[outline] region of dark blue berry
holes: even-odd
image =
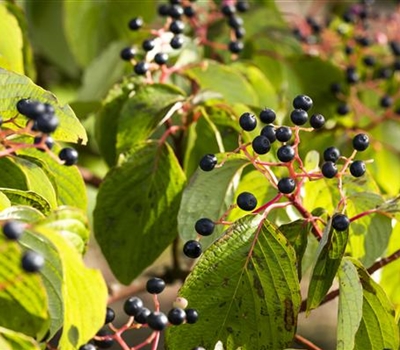
[[[321,168],[321,171],[324,177],[329,178],[334,178],[338,172],[338,170],[335,163],[331,161],[326,161],[328,162],[324,162]]]
[[[211,235],[214,231],[215,227],[215,223],[211,220],[207,218],[202,218],[198,220],[197,220],[195,224],[195,230],[198,234],[203,236],[207,236]]]
[[[257,120],[255,116],[255,115],[246,112],[241,115],[239,119],[239,123],[242,129],[246,131],[251,131],[255,129],[257,125]]]
[[[286,177],[279,180],[277,185],[279,192],[283,193],[284,194],[288,194],[292,193],[295,189],[296,187],[296,183],[294,179]]]
[[[148,51],[152,51],[150,50],[154,49],[155,45],[155,40],[153,39],[147,39],[142,42],[142,46],[143,50]]]
[[[148,293],[153,294],[159,294],[164,290],[166,285],[164,280],[163,279],[154,277],[149,279],[146,284],[146,289]]]
[[[325,123],[325,119],[323,115],[321,114],[315,114],[311,116],[310,121],[310,125],[315,129],[319,129],[323,127]]]
[[[136,54],[136,50],[134,48],[130,47],[125,47],[127,48],[122,49],[120,53],[120,56],[123,60],[128,61],[129,61],[134,58]]]
[[[136,17],[129,21],[129,25],[128,25],[131,30],[136,30],[140,29],[143,25],[143,19],[140,17]]]
[[[262,123],[268,124],[273,123],[276,119],[276,114],[274,110],[269,108],[265,108],[260,112],[259,117]]]
[[[239,208],[245,211],[251,211],[255,209],[257,205],[257,200],[255,196],[252,193],[248,192],[243,192],[238,195],[236,202]]]
[[[199,317],[197,310],[193,309],[185,309],[186,317],[186,322],[189,324],[193,324],[197,322]]]
[[[293,101],[293,107],[296,109],[301,109],[305,111],[307,111],[312,108],[313,104],[313,102],[311,98],[309,96],[305,95],[299,95],[295,97]]]
[[[108,307],[107,306],[106,313],[105,324],[111,323],[115,318],[115,313],[113,309]]]
[[[144,61],[139,61],[134,67],[134,72],[139,75],[143,75],[146,74],[149,69],[149,65],[148,63]]]
[[[260,136],[255,137],[252,142],[252,147],[255,153],[256,152],[258,154],[265,154],[269,152],[271,148],[271,144],[268,138],[262,135],[258,135]]]
[[[230,41],[228,45],[228,48],[231,53],[237,54],[241,52],[244,48],[244,46],[242,42],[240,41]]]
[[[272,143],[276,141],[276,136],[275,127],[271,125],[266,125],[261,131],[261,135],[267,137],[271,144]]]
[[[360,177],[364,175],[366,171],[366,166],[364,162],[359,160],[355,160],[357,161],[352,162],[350,166],[350,172],[352,176],[356,177]]]
[[[144,307],[140,309],[135,316],[135,322],[141,324],[146,324],[147,322],[147,318],[151,313],[151,312],[148,308]]]
[[[282,146],[278,149],[277,154],[278,159],[282,162],[289,162],[294,159],[295,155],[295,151],[292,146],[288,145],[283,145],[285,146]]]
[[[283,126],[279,127],[275,130],[276,139],[281,142],[286,142],[290,140],[292,136],[292,132],[290,128]]]
[[[69,166],[76,164],[78,161],[78,153],[75,149],[66,147],[68,148],[63,148],[59,153],[59,159],[63,161],[64,161],[64,165]]]
[[[157,331],[161,331],[167,327],[168,323],[168,319],[166,315],[164,313],[160,312],[152,312],[147,318],[147,323],[150,328]]]
[[[7,221],[3,226],[3,233],[8,239],[12,240],[16,240],[20,239],[24,232],[25,228],[25,224],[19,221],[12,220],[14,221]]]
[[[217,159],[215,155],[213,154],[208,154],[204,156],[203,157],[199,163],[199,167],[204,171],[212,171],[217,163]]]
[[[365,134],[362,133],[358,134],[354,137],[352,142],[353,146],[354,149],[358,151],[364,151],[368,148],[369,144],[369,137]]]
[[[125,313],[129,316],[136,316],[139,311],[143,308],[143,302],[140,298],[136,297],[131,297],[125,301],[123,308]]]
[[[334,147],[330,147],[324,150],[323,157],[326,162],[330,161],[335,163],[339,158],[341,154],[338,148]]]
[[[296,109],[292,111],[290,115],[291,121],[296,125],[303,125],[307,122],[308,118],[308,114],[305,110],[301,109]]]
[[[347,230],[350,224],[350,221],[346,215],[342,214],[334,214],[332,218],[332,226],[335,230],[339,231],[343,231]]]
[[[45,263],[44,257],[40,254],[34,251],[30,250],[28,250],[23,254],[21,263],[22,265],[22,269],[27,272],[32,273],[37,272],[42,269]]]
[[[170,42],[170,46],[174,49],[178,49],[182,47],[184,42],[184,40],[182,36],[180,35],[175,35],[171,40]]]
[[[202,253],[202,248],[201,243],[195,240],[190,240],[186,242],[183,248],[183,251],[186,256],[194,259],[199,257]]]
[[[182,324],[185,320],[186,318],[186,314],[184,310],[180,308],[172,308],[168,313],[167,317],[168,317],[169,322],[173,325],[178,325]]]
[[[184,29],[185,29],[185,25],[182,21],[178,20],[173,20],[175,21],[172,21],[169,27],[169,29],[171,32],[175,34],[179,34],[183,33]]]
[[[168,54],[166,53],[157,53],[154,58],[154,60],[158,65],[162,65],[166,64],[169,58]]]

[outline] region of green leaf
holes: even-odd
[[[13,188],[23,190],[28,190],[28,185],[26,175],[22,170],[16,163],[14,160],[14,157],[0,157],[0,166],[2,170],[0,174],[0,187],[9,188]]]
[[[23,74],[24,72],[23,47],[23,36],[17,20],[7,9],[7,5],[4,3],[0,3],[0,31],[2,34],[2,40],[0,40],[0,67],[1,67]]]
[[[17,190],[5,188],[0,188],[0,191],[7,196],[10,201],[13,205],[25,205],[30,206],[38,210],[44,214],[48,214],[51,210],[50,206],[46,199],[36,193],[31,191],[27,191]]]
[[[30,274],[23,271],[21,267],[21,250],[16,242],[5,241],[4,235],[0,235],[0,311],[0,326],[18,331],[30,336],[37,336],[42,330],[46,323],[48,317],[47,312],[47,299],[45,290],[40,280],[40,274]]]
[[[200,317],[197,323],[189,325],[185,324],[178,327],[170,327],[167,332],[167,350],[182,349],[182,343],[189,349],[195,346],[200,346],[211,349],[219,339],[231,349],[282,349],[291,345],[296,330],[297,316],[301,299],[296,267],[296,254],[283,235],[269,222],[260,223],[260,217],[248,216],[233,224],[223,237],[214,243],[203,255],[185,282],[178,294],[189,301],[189,306],[198,310]]]
[[[0,192],[0,211],[2,211],[7,208],[11,206],[11,203],[7,196],[4,193]]]
[[[399,349],[399,330],[396,323],[394,310],[382,288],[374,281],[362,265],[355,259],[351,261],[357,269],[359,277],[363,290],[363,298],[362,317],[359,329],[356,334],[354,350],[394,349]]]
[[[38,86],[33,83],[30,79],[25,76],[0,68],[0,113],[4,119],[9,119],[15,117],[18,113],[16,109],[16,103],[22,98],[29,98],[44,102],[49,103],[55,108],[55,112],[59,120],[60,124],[52,136],[55,139],[60,141],[86,143],[87,139],[86,131],[77,118],[71,108],[67,105],[61,106],[54,95]],[[27,119],[20,115],[16,120],[19,126],[25,126]]]
[[[196,238],[197,234],[194,229],[195,224],[197,220],[204,217],[213,220],[217,220],[227,208],[225,201],[225,197],[234,183],[238,173],[248,162],[247,158],[237,155],[231,155],[227,156],[223,154],[218,156],[219,162],[225,160],[224,165],[209,172],[204,172],[199,167],[190,180],[183,193],[178,215],[178,229],[180,237],[185,241]],[[203,247],[207,247],[212,242],[221,235],[223,228],[219,224],[212,235],[202,239],[202,243]]]
[[[0,327],[0,348],[3,350],[40,350],[40,347],[34,339],[29,337],[22,333],[15,332],[6,328]]]
[[[221,98],[229,103],[241,103],[249,105],[258,105],[259,103],[257,94],[251,85],[239,71],[233,67],[219,64],[213,61],[204,61],[201,67],[198,66],[193,68],[187,69],[185,72],[189,77],[197,82],[202,90],[210,90],[221,94]],[[229,84],[225,83],[229,80]]]
[[[319,306],[332,284],[334,278],[339,267],[346,248],[349,233],[348,230],[341,232],[335,230],[331,227],[331,223],[329,223],[325,230],[323,237],[320,242],[319,251],[314,267],[308,290],[307,305],[307,312]]]
[[[40,211],[36,209],[31,206],[15,205],[17,206],[12,206],[0,212],[0,219],[3,220],[13,219],[25,222],[30,223],[43,219],[45,217]]]
[[[96,238],[108,262],[116,277],[123,283],[128,284],[158,257],[177,235],[177,224],[176,217],[185,180],[184,174],[172,150],[168,144],[161,145],[157,142],[146,142],[137,145],[132,151],[131,155],[121,164],[112,169],[107,175],[99,189],[96,207],[94,211],[94,230]]]
[[[338,271],[339,285],[339,301],[338,318],[337,341],[336,349],[341,350],[354,349],[355,336],[360,324],[362,316],[363,298],[363,294],[362,287],[359,281],[357,269],[353,264],[351,258],[344,257]]]

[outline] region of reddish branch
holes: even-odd
[[[311,350],[322,350],[322,349],[307,339],[297,334],[295,336],[295,340],[297,343],[302,345],[306,347],[306,349]]]

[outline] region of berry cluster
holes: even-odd
[[[26,272],[31,273],[38,272],[43,268],[45,261],[43,256],[39,253],[32,250],[27,250],[22,254],[21,265],[22,269]],[[22,236],[25,230],[26,226],[25,224],[19,221],[8,221],[4,223],[2,230],[5,237],[9,240],[14,241],[18,241]]]
[[[353,137],[352,143],[354,150],[350,157],[341,156],[339,149],[335,147],[329,147],[323,153],[324,161],[318,170],[307,171],[299,154],[300,132],[310,132],[322,128],[325,123],[325,117],[317,113],[309,117],[309,112],[313,105],[312,99],[304,94],[294,97],[293,108],[289,116],[293,126],[275,125],[276,115],[275,111],[269,108],[262,109],[258,117],[252,113],[248,112],[242,114],[239,119],[239,123],[244,132],[256,131],[259,121],[266,125],[259,127],[260,133],[249,143],[241,145],[235,152],[242,152],[249,160],[257,171],[263,173],[273,187],[277,189],[277,195],[269,201],[259,206],[256,196],[249,192],[243,192],[237,195],[236,201],[221,218],[214,221],[209,218],[200,218],[195,224],[195,230],[198,235],[197,239],[187,241],[183,248],[184,254],[190,258],[198,258],[202,253],[202,247],[199,241],[202,236],[212,235],[217,224],[225,225],[230,223],[224,220],[232,209],[236,207],[255,214],[263,214],[265,218],[272,209],[285,207],[291,205],[306,219],[312,223],[314,234],[320,239],[322,230],[327,224],[322,218],[313,216],[302,204],[301,187],[308,181],[315,181],[323,179],[337,179],[337,186],[341,194],[341,198],[332,218],[332,227],[338,231],[343,231],[348,228],[351,220],[343,213],[346,208],[346,198],[342,190],[343,182],[343,176],[348,176],[348,170],[352,176],[357,178],[363,176],[366,171],[365,161],[354,159],[357,153],[367,150],[369,143],[369,137],[363,133],[358,134]],[[218,161],[214,154],[207,154],[200,161],[199,166],[202,171],[211,172],[217,165]],[[271,152],[276,141],[280,142],[277,146],[275,154],[278,162],[264,160],[264,156]],[[287,175],[282,176],[282,169],[286,169]],[[308,122],[312,128],[303,126]],[[339,169],[338,162],[343,162]],[[223,161],[218,166],[223,166]],[[273,169],[277,169],[275,175]]]
[[[121,335],[126,331],[146,327],[150,328],[153,332],[144,342],[134,347],[134,349],[139,349],[149,344],[153,344],[153,348],[157,348],[160,332],[169,326],[176,326],[184,324],[193,324],[197,322],[199,316],[197,311],[192,308],[187,308],[188,302],[186,299],[179,297],[175,300],[172,307],[167,314],[160,311],[160,306],[157,295],[163,292],[166,285],[164,280],[160,278],[150,278],[146,284],[146,288],[147,292],[153,295],[154,307],[155,311],[152,311],[144,305],[143,301],[138,297],[134,296],[127,299],[124,303],[123,309],[125,314],[129,316],[127,323],[120,328],[116,328],[112,323],[115,318],[115,311],[108,307],[106,311],[105,326],[99,331],[91,342],[80,347],[79,350],[93,350],[97,348],[109,348],[116,342],[125,348],[128,347]]]

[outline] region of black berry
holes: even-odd
[[[128,61],[129,61],[135,57],[136,53],[137,53],[135,49],[131,47],[127,47],[123,49],[122,49],[120,53],[120,56],[123,60]]]
[[[353,148],[358,151],[363,151],[367,149],[369,145],[369,138],[366,134],[360,133],[362,134],[358,134],[353,138],[352,145],[353,143]]]
[[[245,36],[246,32],[246,31],[243,27],[239,27],[234,29],[235,33],[236,40],[237,39],[241,39]]]
[[[108,307],[107,306],[106,313],[105,324],[111,323],[115,318],[115,313],[113,309]]]
[[[330,161],[324,162],[321,168],[321,171],[324,177],[328,178],[332,178],[335,177],[338,171],[338,170],[334,162]]]
[[[393,41],[392,40],[389,44],[392,52],[394,56],[400,56],[400,42]]]
[[[215,228],[215,225],[213,221],[207,218],[202,218],[198,220],[197,220],[195,224],[195,231],[200,235],[204,236],[208,236],[212,234]]]
[[[236,202],[239,208],[246,211],[252,211],[257,205],[257,200],[255,196],[251,193],[247,192],[243,192],[238,195]]]
[[[363,56],[363,61],[364,65],[368,67],[372,67],[375,66],[376,62],[375,58],[372,56],[365,56],[364,58]]]
[[[196,14],[196,13],[193,7],[191,6],[188,6],[184,7],[184,13],[186,17],[190,18],[195,16]]]
[[[255,137],[252,142],[252,147],[255,153],[256,152],[258,154],[264,154],[268,153],[271,147],[271,145],[269,139],[266,137],[261,135],[256,137]]]
[[[294,159],[295,155],[295,152],[292,146],[288,145],[283,145],[285,146],[282,146],[278,149],[277,154],[278,159],[282,162],[289,162]]]
[[[44,143],[48,149],[51,149],[54,145],[54,139],[51,137],[47,135],[42,135],[44,136],[38,136],[34,138],[34,144],[37,145],[41,144],[44,138]]]
[[[246,131],[251,131],[255,129],[257,125],[257,120],[255,116],[255,115],[246,112],[241,115],[239,119],[239,123],[242,129]]]
[[[123,308],[125,313],[129,316],[136,316],[139,311],[143,308],[143,302],[140,298],[136,297],[131,297],[125,301]]]
[[[275,131],[276,139],[281,142],[286,142],[290,140],[292,136],[292,132],[290,128],[289,127],[281,126],[282,127],[278,127]]]
[[[261,131],[261,135],[267,137],[271,144],[272,143],[276,141],[276,134],[274,126],[270,125],[266,125]]]
[[[169,7],[168,15],[174,19],[179,19],[184,13],[183,7],[177,4],[174,4]]]
[[[274,110],[269,108],[265,108],[260,112],[259,117],[262,123],[269,124],[274,122],[276,118],[276,114]]]
[[[314,129],[318,129],[322,128],[325,123],[325,119],[323,115],[321,114],[315,114],[311,116],[310,120],[310,124]]]
[[[143,50],[147,51],[151,51],[155,47],[155,43],[154,39],[147,39],[142,42],[142,46]]]
[[[147,318],[151,313],[151,312],[148,308],[144,307],[140,309],[135,316],[135,321],[140,324],[146,324],[147,322]]]
[[[39,116],[36,118],[35,123],[36,130],[40,131],[47,134],[51,133],[55,131],[59,124],[59,120],[58,119],[55,115],[51,114],[43,114]]]
[[[139,61],[134,67],[134,72],[139,75],[142,75],[146,74],[149,69],[149,67],[148,63],[144,61]]]
[[[190,258],[195,259],[199,257],[202,253],[202,248],[201,243],[195,240],[190,240],[186,242],[183,248],[183,251],[186,256]]]
[[[9,221],[4,224],[3,227],[3,232],[6,237],[11,240],[18,240],[23,235],[25,227],[25,224],[19,221],[16,221],[12,220],[14,221]]]
[[[356,177],[360,177],[364,175],[366,171],[366,166],[364,162],[359,160],[357,160],[352,163],[351,164],[349,169],[352,176]]]
[[[203,157],[199,163],[199,167],[204,171],[212,171],[217,163],[217,159],[215,155],[213,154],[208,154],[204,156]]]
[[[184,310],[180,308],[172,308],[168,313],[168,321],[173,325],[178,325],[182,324],[185,320],[186,316],[186,314]]]
[[[293,124],[298,125],[303,125],[307,122],[308,118],[308,114],[305,110],[301,109],[296,109],[292,111],[290,117]]]
[[[243,22],[243,18],[233,15],[228,18],[228,25],[232,28],[234,29],[242,27],[244,23]]]
[[[148,293],[153,294],[159,294],[164,290],[166,285],[164,280],[163,279],[154,277],[149,279],[146,284],[146,289]]]
[[[182,47],[184,42],[184,41],[183,37],[179,35],[175,35],[171,40],[170,42],[170,46],[174,49],[178,49]]]
[[[196,323],[199,317],[197,310],[193,309],[187,309],[185,310],[186,316],[186,321],[188,324],[192,324]]]
[[[330,87],[330,89],[333,94],[337,94],[341,92],[342,90],[341,85],[338,83],[332,83]]]
[[[228,48],[231,53],[237,54],[241,52],[243,50],[244,46],[242,42],[240,41],[230,41],[228,45]]]
[[[348,114],[350,111],[350,106],[345,103],[343,103],[338,105],[336,110],[338,114],[343,116]]]
[[[342,214],[334,214],[332,218],[332,226],[335,230],[339,231],[343,231],[347,230],[350,224],[350,221],[346,215]]]
[[[295,97],[293,101],[293,107],[296,109],[301,109],[305,111],[307,111],[312,108],[313,104],[313,102],[311,98],[309,96],[305,95],[299,95]]]
[[[237,11],[241,12],[245,12],[248,11],[249,7],[249,3],[247,1],[239,0],[238,2],[237,0],[236,7]]]
[[[348,67],[346,70],[346,79],[349,84],[353,84],[358,82],[360,78],[359,75],[354,67]]]
[[[128,25],[131,30],[136,30],[140,29],[143,25],[143,19],[140,17],[136,17],[129,21],[129,25]]]
[[[76,164],[78,160],[78,153],[75,149],[66,147],[68,148],[63,148],[59,153],[59,159],[63,161],[64,161],[64,165],[69,166]]]
[[[18,101],[16,106],[19,113],[26,116],[27,117],[34,120],[36,119],[43,114],[46,113],[46,107],[43,103],[36,101],[35,101],[28,99],[23,99]]]
[[[160,5],[159,5],[158,9],[158,13],[161,17],[165,17],[169,15],[170,7],[168,4],[162,4]]]
[[[95,338],[94,342],[97,347],[103,349],[111,348],[114,344],[114,339],[110,337],[103,340],[96,340]],[[111,336],[112,334],[111,332],[105,329],[103,329],[96,333],[97,336],[103,336],[103,337],[107,336]]]
[[[387,95],[383,96],[380,100],[380,106],[384,108],[389,108],[391,105],[392,107],[393,101],[392,97],[391,97]]]
[[[96,349],[95,345],[89,343],[84,345],[83,345],[78,349],[81,350],[96,350]]]
[[[154,330],[159,331],[163,330],[167,325],[168,323],[168,319],[166,315],[164,313],[160,312],[152,312],[147,318],[147,323],[150,328]]]
[[[233,15],[236,11],[236,8],[234,6],[230,5],[223,5],[221,8],[221,12],[227,17],[229,17]]]
[[[157,53],[154,58],[154,60],[158,65],[162,65],[166,64],[169,58],[168,54],[166,53]]]
[[[184,32],[185,26],[183,22],[179,20],[175,20],[173,21],[172,21],[169,27],[169,29],[172,33],[176,34],[180,34]]]
[[[44,257],[40,254],[34,251],[30,250],[28,250],[23,254],[22,261],[22,267],[24,271],[32,273],[37,272],[43,268],[45,262]]]
[[[338,148],[334,147],[330,147],[324,150],[323,157],[325,161],[330,161],[335,163],[339,158],[341,154]]]
[[[279,180],[277,185],[279,192],[283,193],[284,194],[288,194],[292,193],[295,189],[296,187],[296,183],[294,179],[286,177]]]

